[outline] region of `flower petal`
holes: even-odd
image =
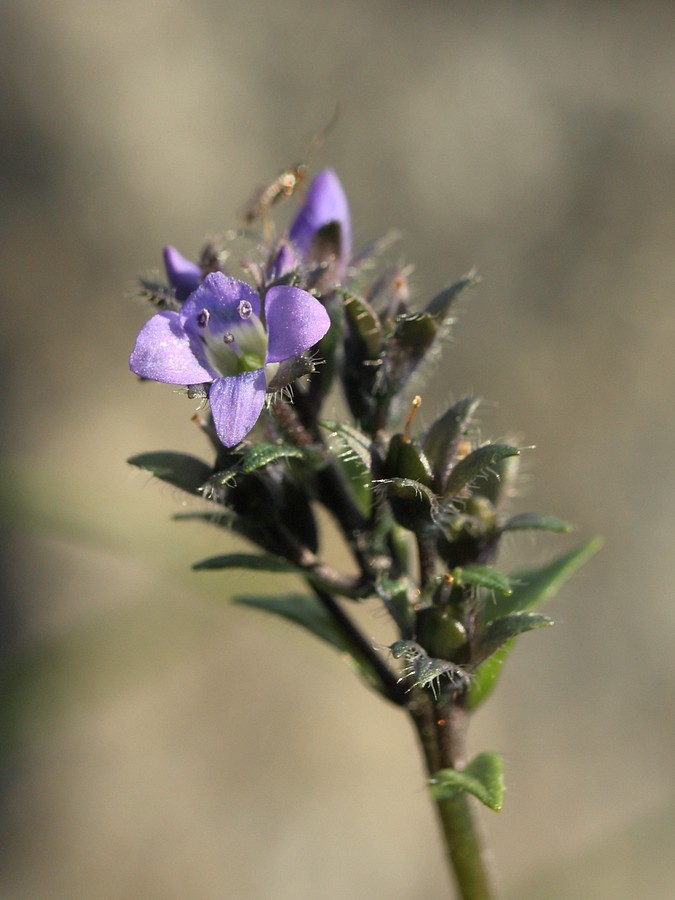
[[[263,407],[266,390],[266,380],[263,368],[231,377],[222,377],[212,384],[209,393],[209,401],[216,431],[219,438],[225,447],[233,447],[241,441],[256,424]]]
[[[208,274],[196,290],[184,304],[180,312],[181,320],[185,326],[203,310],[207,310],[209,314],[221,323],[231,321],[233,317],[238,318],[237,308],[242,299],[250,302],[253,314],[260,318],[261,301],[258,294],[250,285],[227,276],[219,272]]]
[[[268,273],[270,280],[275,280],[280,279],[296,269],[298,265],[298,260],[295,252],[290,245],[284,242],[280,244],[278,252],[275,258],[269,268]]]
[[[163,248],[164,263],[168,278],[176,293],[178,300],[183,301],[198,287],[202,279],[202,275],[200,267],[180,254],[178,250],[170,245]]]
[[[343,263],[348,260],[351,252],[351,226],[348,202],[342,184],[333,170],[326,169],[315,176],[308,188],[305,201],[291,225],[289,236],[301,255],[305,258],[309,252],[313,237],[319,229],[331,222],[337,221],[340,225],[341,237],[341,255]]]
[[[330,319],[325,309],[319,301],[307,292],[298,288],[286,286],[271,287],[267,293],[265,301],[266,322],[268,331],[268,339],[267,362],[278,362],[300,354],[318,342],[326,333],[330,326]]]
[[[181,325],[179,314],[171,311],[164,311],[152,317],[141,329],[129,361],[131,371],[141,377],[169,384],[194,384],[212,381],[217,375],[208,365],[205,359],[198,359],[193,351],[191,342]]]

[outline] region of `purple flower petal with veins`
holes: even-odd
[[[255,425],[263,408],[266,389],[266,380],[264,370],[258,369],[233,377],[220,378],[212,384],[209,393],[209,401],[217,434],[224,446],[232,447],[239,443]]]
[[[226,448],[237,445],[254,426],[262,410],[268,383],[277,375],[280,363],[304,353],[324,336],[330,325],[328,314],[318,300],[308,293],[295,287],[275,286],[268,291],[263,305],[257,293],[248,285],[217,272],[209,274],[184,303],[180,312],[163,311],[152,317],[141,330],[130,358],[130,368],[136,375],[163,383],[187,385],[210,382],[209,399],[216,432]]]

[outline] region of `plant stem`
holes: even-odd
[[[462,900],[494,900],[496,894],[490,879],[475,816],[470,799],[465,792],[458,792],[451,797],[436,801],[436,808],[447,851],[448,862]],[[465,746],[466,711],[455,694],[437,701],[425,690],[416,690],[408,708],[419,738],[429,776],[444,768],[462,769],[466,763]]]

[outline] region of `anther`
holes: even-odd
[[[252,315],[253,309],[252,305],[249,301],[245,300],[241,300],[238,305],[237,311],[239,315],[242,319],[248,319]]]
[[[230,332],[224,332],[223,337],[223,342],[227,345],[233,343],[235,339],[234,335]]]
[[[198,326],[203,328],[207,326],[210,318],[210,313],[208,309],[204,309],[197,314],[196,319]]]

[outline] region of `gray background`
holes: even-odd
[[[528,454],[521,510],[536,508],[578,523],[574,539],[514,539],[505,560],[545,559],[577,540],[602,533],[606,548],[550,607],[558,627],[523,639],[496,694],[472,724],[471,747],[505,754],[508,790],[505,810],[482,815],[507,898],[672,898],[675,819],[672,566],[674,337],[675,9],[670,3],[316,3],[57,0],[54,4],[5,0],[0,40],[3,423],[3,647],[11,674],[5,693],[1,792],[0,895],[4,898],[259,900],[440,897],[449,888],[413,735],[404,717],[369,693],[336,655],[291,627],[226,604],[230,593],[279,585],[188,571],[191,561],[228,549],[247,549],[198,525],[172,522],[170,516],[197,507],[125,466],[127,455],[153,449],[204,450],[189,419],[194,407],[166,386],[137,384],[125,366],[145,309],[125,296],[136,275],[158,268],[164,242],[195,255],[207,233],[225,230],[254,187],[300,156],[340,101],[341,119],[314,164],[335,166],[350,196],[357,245],[397,226],[405,234],[393,258],[414,263],[413,288],[420,301],[476,264],[484,282],[463,301],[453,344],[423,391],[422,425],[470,390],[487,398],[481,422],[485,438],[515,435],[537,449]],[[388,636],[382,617],[367,607],[363,626],[379,641]]]

